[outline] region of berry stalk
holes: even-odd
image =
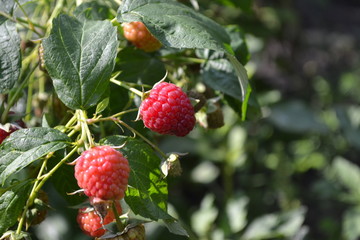
[[[115,218],[117,226],[119,232],[122,232],[123,231],[125,227],[123,223],[121,222],[120,217],[116,206],[116,202],[114,199],[112,202],[112,208]]]
[[[81,130],[81,141],[84,142],[85,148],[85,149],[89,149],[94,146],[95,146],[95,144],[91,135],[87,122],[87,115],[85,110],[81,110],[80,109],[76,110],[76,115],[77,113],[79,124],[80,122]]]
[[[163,152],[154,144],[144,136],[133,128],[131,127],[127,124],[119,119],[116,119],[115,117],[114,121],[119,123],[124,126],[136,135],[137,135],[150,145],[153,149],[160,153],[160,154],[165,160],[167,157],[167,155]]]
[[[142,98],[143,97],[143,93],[140,91],[136,89],[131,87],[124,83],[113,78],[111,79],[110,80],[110,81],[118,85],[119,86],[123,87],[129,90],[137,95]]]

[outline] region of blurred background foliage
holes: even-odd
[[[198,128],[186,139],[168,137],[161,139],[160,146],[165,151],[184,151],[190,154],[182,158],[183,174],[181,178],[170,178],[170,202],[180,217],[200,239],[263,239],[354,240],[360,238],[360,171],[359,167],[360,139],[360,53],[359,49],[360,31],[360,3],[355,0],[296,0],[292,1],[230,0],[220,0],[212,1],[200,0],[191,2],[207,15],[223,25],[236,24],[244,33],[251,57],[246,66],[261,110],[261,117],[257,115],[245,122],[241,122],[229,107],[224,106],[225,126],[216,130],[206,130]],[[165,232],[155,229],[152,239],[183,239],[172,236],[164,236]]]
[[[313,240],[323,239],[332,240],[354,240],[360,238],[360,170],[359,166],[360,146],[360,17],[360,3],[356,0],[281,0],[277,1],[255,0],[182,0],[184,4],[191,6],[223,25],[236,25],[246,40],[247,48],[238,47],[241,61],[245,62],[253,89],[253,98],[250,102],[248,121],[242,122],[236,112],[226,104],[222,105],[225,125],[215,131],[197,127],[186,139],[168,136],[156,139],[163,152],[188,152],[186,156],[181,157],[182,177],[169,177],[169,208],[173,215],[179,217],[194,239],[207,240],[237,239],[244,240],[272,239]],[[48,219],[33,230],[38,239],[87,239],[76,226],[76,211],[70,209],[58,193],[48,186],[52,206],[61,211],[50,211]],[[187,239],[169,233],[167,229],[156,224],[147,224],[147,239]],[[199,68],[184,69],[188,77]],[[115,111],[123,106],[112,106]],[[126,68],[126,62],[117,66]],[[155,74],[150,71],[143,75]],[[162,76],[163,68],[158,75]],[[150,62],[156,66],[158,62]],[[251,56],[249,60],[247,50]],[[112,91],[125,91],[121,89]]]

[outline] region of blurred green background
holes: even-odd
[[[262,114],[256,113],[250,100],[249,121],[241,122],[239,116],[228,106],[222,106],[226,126],[213,130],[207,130],[198,126],[187,138],[165,137],[158,139],[159,146],[165,152],[185,152],[190,153],[181,158],[183,172],[181,177],[169,177],[169,194],[170,212],[179,218],[193,236],[192,239],[209,240],[235,239],[244,240],[266,239],[319,240],[354,240],[360,238],[360,170],[359,166],[360,146],[360,2],[356,0],[280,0],[276,1],[256,0],[183,0],[190,6],[199,7],[199,11],[223,25],[236,24],[244,31],[251,58],[246,67]],[[33,229],[38,239],[87,239],[79,230],[76,223],[76,211],[68,208],[66,204],[49,185],[51,205],[58,211],[51,211],[46,221]],[[148,240],[187,239],[169,233],[167,229],[158,223],[146,225]]]

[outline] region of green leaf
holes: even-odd
[[[0,236],[10,227],[15,224],[17,220],[23,209],[29,194],[31,185],[29,180],[25,182],[19,183],[13,186],[3,193],[1,194],[0,199]]]
[[[155,220],[162,219],[173,219],[167,212],[167,184],[166,179],[161,176],[160,166],[161,161],[159,158],[149,146],[143,142],[130,137],[120,136],[111,136],[102,140],[102,144],[119,146],[125,143],[127,144],[120,150],[128,160],[131,169],[129,178],[128,187],[126,193],[125,200],[135,214],[138,214],[144,217]]]
[[[197,51],[197,55],[204,58],[209,59],[205,63],[201,65],[201,72],[203,81],[212,88],[220,91],[234,98],[244,102],[245,105],[247,105],[247,100],[246,96],[249,85],[246,70],[238,60],[232,55],[221,52],[217,52],[206,50],[204,51]]]
[[[98,103],[108,86],[109,80],[114,67],[118,43],[117,38],[117,29],[108,21],[86,21],[82,22],[72,17],[65,15],[61,15],[53,20],[53,27],[49,37],[43,41],[45,65],[49,74],[53,81],[54,87],[59,97],[69,108],[76,109],[86,109]]]
[[[0,146],[0,181],[2,185],[10,175],[20,171],[31,163],[44,156],[50,152],[54,152],[61,149],[65,148],[71,140],[68,136],[57,130],[49,128],[38,128],[23,129],[13,132]]]
[[[189,237],[189,235],[188,233],[181,224],[181,223],[173,219],[166,219],[163,221],[168,230],[172,233],[175,234]]]
[[[109,97],[106,98],[105,98],[97,105],[96,109],[95,113],[96,111],[96,114],[98,114],[102,112],[108,107],[109,103]]]
[[[16,24],[11,21],[4,21],[0,26],[0,93],[5,93],[12,89],[19,77],[21,66],[20,39],[20,38],[16,30]]]
[[[257,99],[257,95],[256,94],[252,89],[248,89],[247,92],[245,100],[242,102],[237,99],[233,98],[232,96],[226,95],[224,97],[224,101],[241,117],[242,121],[249,120],[256,120],[260,119],[262,115],[259,103]]]
[[[184,5],[174,0],[124,0],[118,11],[118,15],[117,18],[119,22],[126,22],[139,21],[143,22],[152,34],[165,46],[175,48],[185,48],[208,49],[223,51],[227,51],[226,45],[230,44],[230,39],[224,28],[215,22],[191,8]]]
[[[118,55],[118,61],[116,65],[115,69],[121,71],[120,75],[116,78],[122,81],[147,84],[152,85],[159,81],[165,76],[166,70],[164,64],[159,60],[153,56],[141,50],[136,49],[131,47],[127,47],[120,51]]]
[[[241,98],[245,105],[247,105],[247,102],[248,98],[246,97],[247,95],[248,88],[250,88],[250,86],[248,82],[248,78],[246,69],[244,67],[236,58],[236,57],[228,53],[226,53],[226,55],[232,65],[234,69],[238,80],[240,84],[242,97]]]
[[[113,84],[111,87],[111,89],[109,99],[109,109],[112,111],[109,113],[113,114],[118,113],[124,110],[124,109],[127,105],[127,104],[130,100],[129,95],[129,91],[126,89],[120,86]],[[114,128],[118,130],[118,127],[117,126]],[[110,125],[113,126],[115,125]],[[107,134],[110,135],[112,134]]]
[[[205,50],[203,56],[210,60],[201,65],[201,72],[202,80],[208,85],[215,90],[218,90],[239,100],[243,99],[242,93],[238,79],[230,62],[225,58],[224,53],[220,52],[216,52]]]
[[[81,4],[75,9],[74,13],[73,13],[76,18],[82,21],[89,20],[103,20],[107,19],[111,17],[110,11],[108,7],[104,5],[102,5],[94,1],[92,2],[86,2]]]
[[[245,33],[242,31],[238,25],[230,25],[226,27],[226,31],[227,31],[231,39],[231,43],[230,44],[236,57],[241,63],[245,65],[249,60],[250,58],[250,54],[247,45],[245,37]]]

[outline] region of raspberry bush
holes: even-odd
[[[246,63],[248,55],[245,39],[239,27],[222,26],[193,8],[174,0],[74,1],[60,1],[46,6],[46,1],[22,1],[4,0],[0,6],[0,143],[0,239],[30,239],[34,234],[33,223],[28,214],[33,209],[37,209],[41,192],[57,192],[67,203],[66,210],[70,207],[79,212],[77,220],[80,228],[89,235],[101,239],[145,239],[146,233],[144,225],[150,222],[162,222],[171,233],[197,239],[168,210],[168,172],[176,172],[177,177],[182,178],[180,164],[183,153],[163,152],[156,140],[167,136],[196,138],[200,130],[224,125],[221,106],[229,106],[245,121],[251,89],[246,71],[242,64]],[[63,211],[52,207],[50,201],[46,211]],[[15,124],[20,118],[26,123],[21,127]],[[216,112],[218,125],[209,116]],[[124,211],[119,211],[116,205],[119,200]],[[12,118],[12,111],[17,119]]]

